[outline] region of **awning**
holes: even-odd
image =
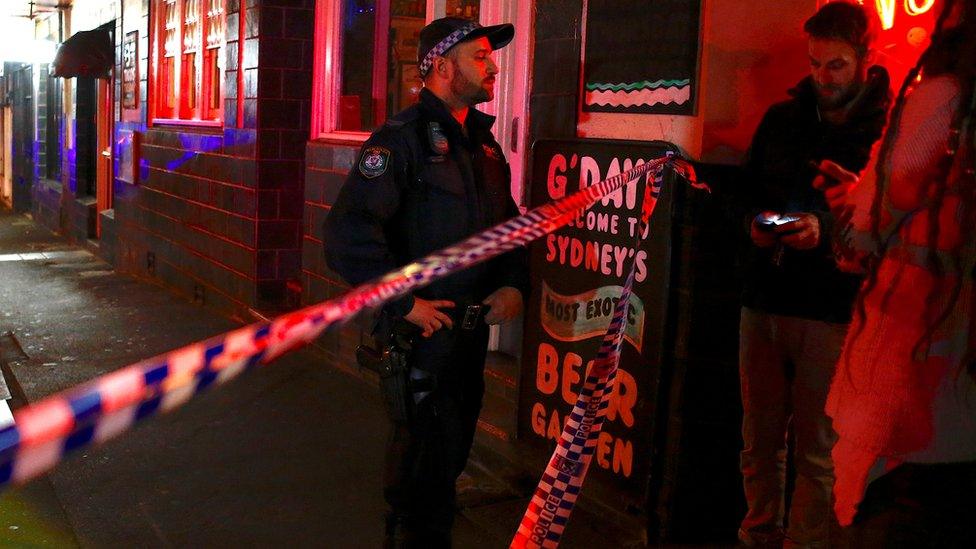
[[[110,32],[103,29],[95,29],[75,33],[59,47],[53,62],[51,76],[67,78],[81,76],[108,78],[114,63],[114,49]]]

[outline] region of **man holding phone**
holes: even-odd
[[[822,192],[811,188],[817,161],[828,158],[855,172],[865,166],[872,146],[882,133],[890,97],[887,73],[880,67],[873,67],[871,19],[859,5],[840,1],[827,4],[803,25],[808,37],[810,74],[789,92],[792,98],[769,108],[756,131],[743,172],[741,190],[743,218],[749,239],[746,247],[743,298],[740,326],[740,379],[743,403],[743,450],[740,460],[748,509],[738,535],[745,546],[770,547],[794,546],[819,547],[828,544],[833,476],[830,452],[835,437],[824,411],[826,396],[851,315],[851,307],[861,279],[837,270],[829,238],[834,222]],[[788,529],[784,532],[787,438],[791,426],[796,477],[789,512]]]

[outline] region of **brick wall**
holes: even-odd
[[[328,269],[324,261],[322,226],[331,205],[335,200],[348,172],[352,169],[358,154],[359,146],[331,144],[320,142],[311,142],[307,144],[304,207],[304,217],[302,229],[302,271],[303,303],[316,303],[337,296],[348,288],[337,274]],[[365,337],[363,325],[367,320],[344,325],[339,330],[330,330],[320,341],[331,363],[340,367],[355,368],[355,348]]]
[[[304,153],[310,119],[313,7],[311,0],[246,0],[242,16],[240,0],[228,0],[224,129],[190,129],[177,126],[147,126],[144,92],[139,122],[119,121],[116,130],[142,132],[140,180],[138,185],[115,181],[115,220],[118,237],[117,264],[126,271],[157,278],[198,300],[229,312],[244,313],[250,308],[274,310],[297,305],[301,272],[301,225],[304,190]],[[148,12],[144,8],[140,17],[140,34],[148,29]],[[147,68],[145,49],[140,41],[140,68]],[[238,116],[238,102],[243,102],[243,116]],[[243,87],[238,84],[243,70]]]
[[[256,245],[258,250],[257,295],[259,304],[298,306],[301,295],[302,224],[304,203],[305,153],[311,119],[312,43],[314,31],[314,2],[310,0],[263,0],[259,6],[249,7],[245,15],[248,38],[256,28],[259,45],[257,70],[245,58],[245,99],[256,98],[258,177],[258,221],[256,229]]]
[[[159,278],[196,299],[229,311],[238,311],[255,303],[256,255],[257,181],[255,166],[255,130],[225,130],[218,135],[189,133],[151,127],[144,134],[141,151],[145,177],[137,187],[122,187],[115,197],[116,222],[120,225],[118,264],[125,270]]]

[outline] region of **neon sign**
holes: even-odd
[[[933,7],[935,0],[923,0],[923,2],[920,6],[916,0],[905,0],[905,10],[909,15],[914,16],[920,15],[928,11]]]
[[[896,6],[899,0],[875,0],[876,8],[881,20],[883,29],[887,30],[893,28],[895,16]],[[935,0],[903,0],[903,4],[905,13],[910,16],[917,16],[925,13],[931,10],[935,3]]]

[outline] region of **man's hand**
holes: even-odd
[[[414,297],[414,305],[410,312],[404,316],[404,319],[419,327],[423,330],[422,336],[426,338],[431,336],[435,332],[443,327],[452,328],[453,324],[451,317],[439,309],[446,308],[453,308],[455,303],[448,300],[425,300],[418,297]]]
[[[796,221],[775,227],[773,233],[779,240],[783,244],[798,250],[808,250],[816,247],[820,241],[820,223],[818,218],[814,214],[806,213],[790,213],[786,216],[799,217]]]
[[[858,184],[859,180],[857,175],[846,170],[837,164],[829,160],[822,160],[818,166],[819,173],[812,182],[814,188],[823,191],[832,213],[839,218],[846,205],[849,196],[854,187]]]
[[[753,243],[758,247],[765,248],[773,246],[777,241],[777,236],[773,231],[763,230],[758,226],[758,219],[761,217],[765,217],[777,215],[775,212],[765,211],[752,220],[750,228],[750,237]]]
[[[506,286],[498,289],[486,298],[482,303],[491,307],[485,318],[485,322],[490,325],[506,323],[515,319],[522,311],[523,303],[521,293],[516,288]]]

